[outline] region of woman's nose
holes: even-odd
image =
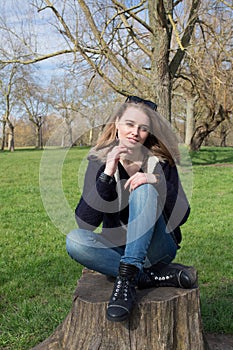
[[[139,127],[136,125],[135,125],[132,130],[132,132],[134,135],[138,135],[138,133]]]

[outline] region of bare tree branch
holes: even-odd
[[[75,51],[71,50],[61,50],[63,51],[54,52],[50,54],[46,54],[42,56],[31,58],[29,59],[15,58],[7,60],[0,59],[0,64],[10,64],[17,63],[26,65],[38,62],[54,57],[65,54],[73,53]]]
[[[222,3],[228,7],[232,9],[233,9],[233,6],[231,2],[231,4],[228,2],[224,0],[220,0],[217,2]]]
[[[115,5],[123,10],[123,12],[126,12],[139,23],[147,30],[153,34],[153,29],[144,21],[133,12],[134,9],[140,7],[147,2],[145,1],[147,0],[142,0],[138,5],[130,8],[128,8],[124,5],[118,1],[116,0],[112,0],[112,1]]]
[[[129,33],[133,40],[137,45],[145,54],[151,58],[151,49],[146,47],[142,42],[140,39],[138,39],[135,33],[135,29],[133,30],[131,25],[128,22],[124,14],[121,14],[120,16],[122,20],[123,24],[124,22],[125,27]]]
[[[60,15],[59,11],[53,6],[50,0],[45,0],[48,6],[46,6],[52,10],[59,21],[64,29],[66,35],[70,40],[74,45],[75,43],[75,38],[72,34],[62,15]]]
[[[135,86],[135,82],[137,81],[137,78],[135,74],[134,74],[126,68],[126,66],[121,64],[121,62],[117,59],[116,55],[109,47],[101,35],[101,33],[98,29],[89,8],[84,0],[78,0],[81,7],[85,15],[91,29],[95,37],[98,41],[101,48],[101,50],[106,57],[113,65],[128,81],[132,86]]]
[[[198,18],[198,10],[200,6],[201,2],[201,0],[192,0],[192,4],[188,20],[188,24],[185,29],[184,33],[181,40],[180,41],[180,47],[177,51],[170,64],[170,70],[172,77],[174,77],[181,62],[184,57],[185,53],[185,50],[188,46],[190,42],[194,29],[196,23]]]

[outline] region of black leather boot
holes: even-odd
[[[143,270],[138,279],[138,288],[143,289],[153,287],[172,287],[188,289],[196,287],[196,282],[197,278],[196,274],[191,267],[186,267],[182,265],[178,264],[171,264],[166,265],[162,264],[157,264]]]
[[[136,266],[124,263],[120,263],[119,274],[116,279],[110,301],[108,305],[106,314],[109,321],[120,322],[126,320],[130,315],[134,305],[136,302],[135,278],[137,275],[139,270]]]

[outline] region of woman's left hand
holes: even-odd
[[[130,192],[138,187],[143,184],[149,183],[150,184],[154,184],[158,183],[158,179],[156,175],[155,174],[138,172],[136,173],[128,179],[124,187],[126,189],[128,186]]]

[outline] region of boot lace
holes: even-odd
[[[130,288],[129,280],[126,278],[122,278],[122,277],[117,279],[113,293],[112,300],[115,301],[118,299],[120,299],[126,301],[128,300],[130,290],[129,286]]]

